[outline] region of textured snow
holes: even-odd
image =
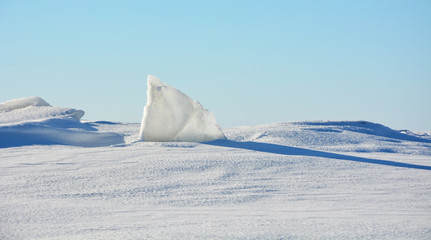
[[[93,147],[98,146],[107,146],[124,142],[123,138],[120,134],[107,132],[101,133],[89,123],[82,123],[80,120],[84,114],[84,111],[71,108],[54,107],[50,105],[40,97],[30,97],[11,100],[0,104],[2,111],[0,111],[0,147],[8,147],[41,144],[56,144]]]
[[[379,124],[368,122],[327,122],[305,122],[279,123],[223,129],[228,139],[203,143],[181,142],[136,142],[140,125],[105,122],[86,122],[99,132],[113,132],[124,137],[126,143],[113,146],[90,148],[56,145],[41,145],[0,148],[0,239],[431,239],[431,140],[391,129]]]
[[[203,107],[200,103],[192,99],[185,94],[172,87],[168,86],[152,75],[148,75],[147,82],[148,87],[147,94],[147,103],[144,109],[140,133],[140,139],[146,141],[154,141],[158,142],[171,141],[198,142],[208,141],[218,139],[224,139],[225,137],[220,127],[216,121],[215,116]]]

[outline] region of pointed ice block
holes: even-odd
[[[185,94],[176,89],[165,84],[156,77],[148,74],[147,81],[148,88],[147,93],[147,103],[144,109],[140,132],[140,140],[161,142],[168,141],[176,141],[199,142],[208,141],[226,138],[217,122],[214,115],[202,107],[200,103],[192,99]]]

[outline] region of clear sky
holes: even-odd
[[[354,1],[251,1],[108,1],[16,1],[0,0],[0,102],[19,97],[38,95],[54,106],[79,108],[86,111],[85,119],[130,122],[140,122],[146,101],[146,74],[153,74],[168,84],[179,89],[198,101],[215,114],[222,127],[289,121],[318,120],[365,120],[380,123],[395,129],[431,130],[431,1],[404,0]]]

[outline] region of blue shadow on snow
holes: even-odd
[[[250,150],[268,153],[279,154],[284,155],[295,156],[293,155],[302,156],[319,157],[328,158],[358,162],[367,163],[390,166],[406,168],[418,169],[427,170],[431,170],[431,166],[420,165],[398,162],[394,161],[366,158],[346,155],[342,154],[332,153],[327,152],[287,146],[267,143],[255,142],[239,142],[227,140],[214,140],[216,141],[205,142],[204,144],[216,146],[234,148]]]

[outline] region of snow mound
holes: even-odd
[[[41,98],[37,96],[30,96],[32,97],[27,97],[10,100],[3,103],[0,103],[0,112],[6,112],[18,109],[25,108],[29,106],[50,106],[48,103]]]
[[[106,146],[125,142],[122,135],[116,133],[104,132],[98,132],[96,128],[87,123],[83,123],[79,120],[84,115],[84,111],[71,108],[66,108],[54,107],[50,105],[40,97],[30,97],[11,100],[0,104],[1,108],[0,115],[0,148],[30,145],[51,145],[55,144],[91,147]]]
[[[209,141],[219,139],[226,139],[220,127],[216,121],[215,116],[207,110],[199,103],[178,90],[163,83],[156,76],[148,75],[147,80],[148,89],[147,92],[147,103],[144,109],[143,117],[140,132],[140,140],[160,142],[176,141],[191,142],[198,142]]]

